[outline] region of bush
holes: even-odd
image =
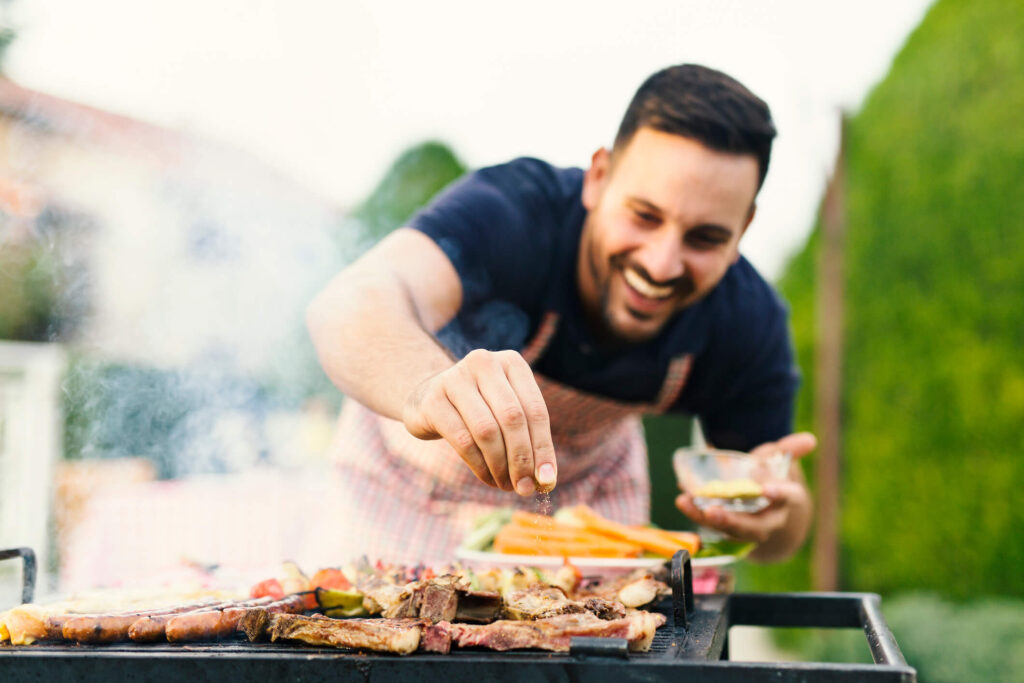
[[[844,268],[846,296],[843,383],[843,461],[841,500],[842,586],[888,594],[896,590],[925,589],[964,599],[979,594],[1024,596],[1024,544],[1009,541],[1024,524],[1024,509],[1014,503],[1024,485],[1024,468],[1020,467],[1021,426],[1024,422],[1024,306],[1024,234],[1019,225],[1024,199],[1017,186],[1024,175],[1024,40],[1024,4],[997,1],[939,0],[907,42],[886,78],[850,123],[847,141],[847,235]],[[799,425],[811,428],[814,349],[814,263],[817,234],[782,279],[779,287],[792,305],[799,360],[808,378],[801,397]],[[781,582],[799,574],[796,565],[776,571]]]

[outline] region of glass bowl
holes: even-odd
[[[713,506],[719,506],[726,510],[744,512],[757,512],[767,507],[770,501],[762,494],[762,485],[769,480],[786,479],[790,466],[791,454],[779,451],[767,456],[752,456],[748,453],[704,447],[687,447],[677,449],[673,456],[673,464],[678,482],[683,490],[693,496],[694,505],[703,510]]]

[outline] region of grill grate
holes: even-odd
[[[667,623],[656,633],[649,653],[626,653],[609,642],[594,644],[587,642],[602,639],[574,639],[571,653],[527,651],[497,652],[479,649],[454,650],[448,655],[420,653],[405,656],[365,653],[284,643],[250,643],[243,639],[185,645],[121,643],[103,646],[45,643],[29,646],[0,645],[0,667],[4,682],[47,680],[102,681],[130,679],[183,681],[187,683],[210,680],[395,681],[530,681],[539,680],[638,681],[765,682],[852,683],[861,681],[915,683],[916,671],[907,665],[880,612],[878,595],[853,593],[693,595],[688,553],[680,551],[671,562],[673,596],[654,608],[667,616]],[[728,661],[727,634],[731,625],[827,627],[859,627],[865,631],[875,665],[816,663],[753,663]]]

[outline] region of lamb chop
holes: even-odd
[[[550,586],[537,586],[507,594],[504,598],[506,618],[514,620],[536,620],[564,614],[578,614],[588,612],[603,619],[614,619],[626,616],[625,606],[616,601],[597,597],[589,597],[581,601],[569,599],[561,588]]]

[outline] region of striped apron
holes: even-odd
[[[453,561],[454,551],[478,516],[501,506],[538,511],[540,502],[534,497],[523,497],[483,485],[445,440],[424,441],[411,436],[401,422],[379,416],[352,399],[343,406],[331,453],[339,467],[338,491],[329,508],[333,529],[317,539],[334,563],[362,556],[391,562],[441,564]],[[693,358],[688,354],[673,359],[654,403],[623,403],[584,392],[535,374],[548,408],[557,460],[558,486],[550,493],[553,509],[584,502],[611,519],[632,524],[648,523],[650,512],[648,468],[641,415],[661,413],[674,403],[685,384]],[[521,354],[532,366],[541,355],[557,329],[559,315],[549,312]]]

